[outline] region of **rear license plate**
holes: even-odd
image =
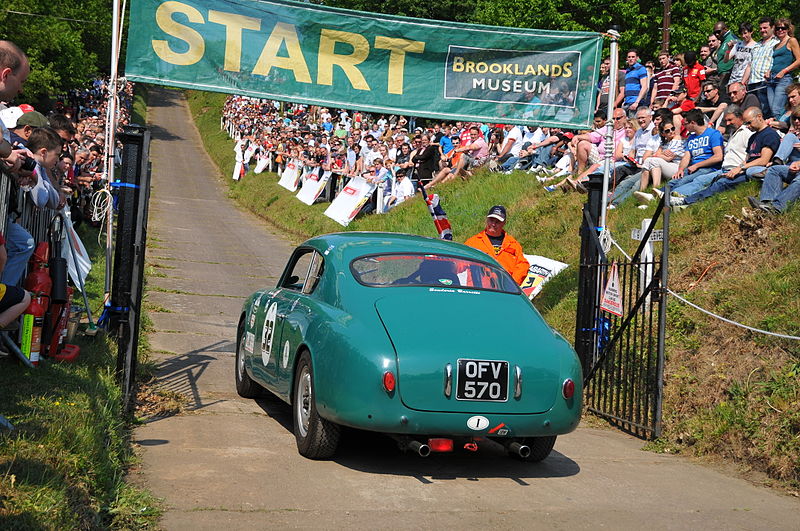
[[[458,359],[457,389],[456,398],[460,400],[477,401],[506,401],[508,388],[508,362],[504,361],[488,360]]]

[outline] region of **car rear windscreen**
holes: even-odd
[[[415,254],[386,254],[365,256],[355,259],[351,264],[351,270],[357,281],[364,285],[373,287],[411,286],[482,289],[519,294],[519,288],[510,275],[500,267],[485,263],[464,258],[445,255]]]

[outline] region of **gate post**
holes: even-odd
[[[596,265],[604,261],[604,254],[597,244],[598,238],[598,222],[602,210],[603,180],[603,174],[591,174],[586,185],[588,192],[588,197],[583,209],[583,218],[580,230],[581,242],[578,281],[578,295],[576,318],[575,342],[574,347],[580,359],[584,375],[590,369],[597,353],[596,333],[598,308],[599,286],[599,276],[600,268]]]
[[[141,308],[150,182],[150,171],[149,152],[150,133],[145,127],[125,126],[118,138],[123,147],[122,167],[115,183],[110,185],[117,189],[118,209],[115,253],[109,316],[109,331],[115,332],[118,346],[117,365],[117,374],[121,382],[123,407],[126,413],[131,412],[135,402],[135,380]]]

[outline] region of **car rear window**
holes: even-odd
[[[455,256],[423,254],[386,254],[365,256],[355,259],[351,264],[351,271],[358,282],[371,287],[418,286],[482,289],[512,293],[519,293],[519,288],[510,275],[499,266]]]

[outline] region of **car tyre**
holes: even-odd
[[[316,403],[312,361],[308,351],[303,351],[298,362],[293,389],[293,399],[292,404],[295,436],[299,453],[305,457],[312,459],[323,459],[331,457],[336,452],[341,433],[340,426],[319,416]]]
[[[544,437],[530,437],[520,441],[520,443],[529,446],[531,451],[530,456],[522,460],[529,462],[539,462],[548,457],[552,450],[558,436],[546,436]]]
[[[246,336],[243,318],[238,328],[237,335],[237,341],[235,365],[235,381],[237,393],[244,398],[256,398],[262,395],[263,390],[260,385],[253,380],[246,371],[245,362],[245,350]]]

